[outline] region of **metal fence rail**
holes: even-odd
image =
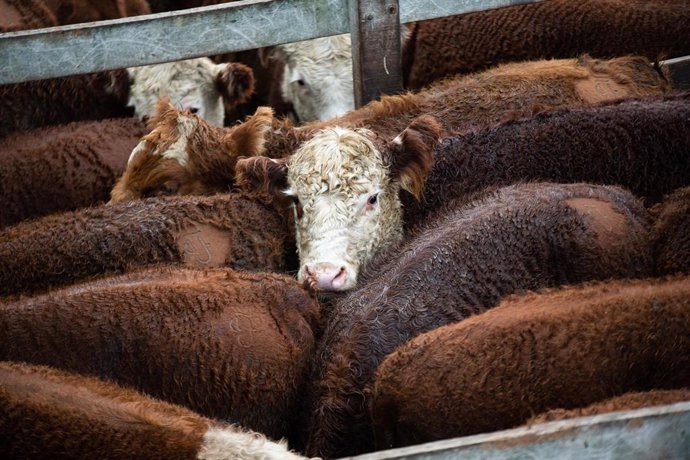
[[[349,0],[245,0],[206,7],[113,20],[18,32],[0,34],[0,84],[11,83],[134,66],[244,50],[351,32]],[[390,3],[400,10],[400,22],[404,23],[525,3],[532,3],[539,0],[393,0],[386,2],[379,0],[365,0],[360,3]]]
[[[690,459],[690,401],[677,404],[585,417],[480,435],[458,438],[368,454],[349,458],[351,460],[444,460],[452,459],[473,460],[500,460],[515,459],[544,460],[581,460],[586,459],[609,460],[635,460],[650,459],[683,460]]]

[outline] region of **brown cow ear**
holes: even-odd
[[[228,135],[226,142],[230,145],[229,148],[232,155],[248,157],[260,155],[264,154],[266,138],[272,127],[274,119],[273,110],[269,107],[259,107],[253,116],[248,117],[246,121],[232,128]]]
[[[235,182],[238,187],[245,191],[258,193],[264,196],[272,198],[279,196],[287,187],[287,159],[273,159],[261,156],[246,158],[242,158],[238,160],[235,170]]]
[[[417,200],[421,199],[425,183],[433,165],[434,151],[439,142],[442,129],[440,124],[433,116],[424,115],[414,119],[406,129],[390,143],[392,153],[391,164],[391,177],[400,183],[401,188],[411,193]]]
[[[235,106],[247,102],[255,91],[255,80],[253,72],[251,68],[241,63],[226,63],[216,65],[216,76],[215,80],[216,86],[223,98],[225,103],[230,106]]]

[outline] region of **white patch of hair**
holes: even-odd
[[[177,119],[177,140],[162,152],[157,150],[151,153],[156,154],[168,159],[173,159],[179,162],[182,166],[186,165],[189,159],[187,149],[188,141],[197,124],[197,120],[192,117],[184,115],[179,115]]]
[[[202,460],[298,460],[306,458],[290,451],[285,441],[275,442],[268,439],[263,435],[255,432],[246,431],[239,429],[233,430],[226,428],[218,428],[212,427],[205,433],[202,445],[197,455],[197,459]]]

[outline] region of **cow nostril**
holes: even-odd
[[[337,289],[342,288],[345,284],[348,278],[347,269],[343,266],[342,266],[337,274],[333,279],[331,282],[333,288]]]

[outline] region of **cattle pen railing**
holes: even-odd
[[[98,22],[0,34],[0,84],[16,83],[253,49],[332,35],[350,33],[352,38],[355,100],[358,106],[385,93],[391,94],[402,90],[400,37],[400,24],[538,1],[543,0],[245,0],[220,5]],[[360,457],[364,459],[527,458],[584,458],[588,456],[588,445],[601,445],[608,454],[601,458],[661,458],[664,452],[671,458],[690,458],[690,402],[681,404],[590,418],[532,429],[523,429],[445,441],[403,449],[380,452]],[[690,88],[690,58],[668,60],[675,78],[681,87]],[[625,449],[620,445],[635,445],[640,449]]]
[[[105,21],[0,34],[0,84],[13,83],[157,63],[259,48],[332,35],[351,33],[352,40],[355,101],[357,106],[376,98],[382,93],[393,94],[402,90],[400,47],[400,24],[526,3],[533,3],[542,0],[244,0],[212,6]]]

